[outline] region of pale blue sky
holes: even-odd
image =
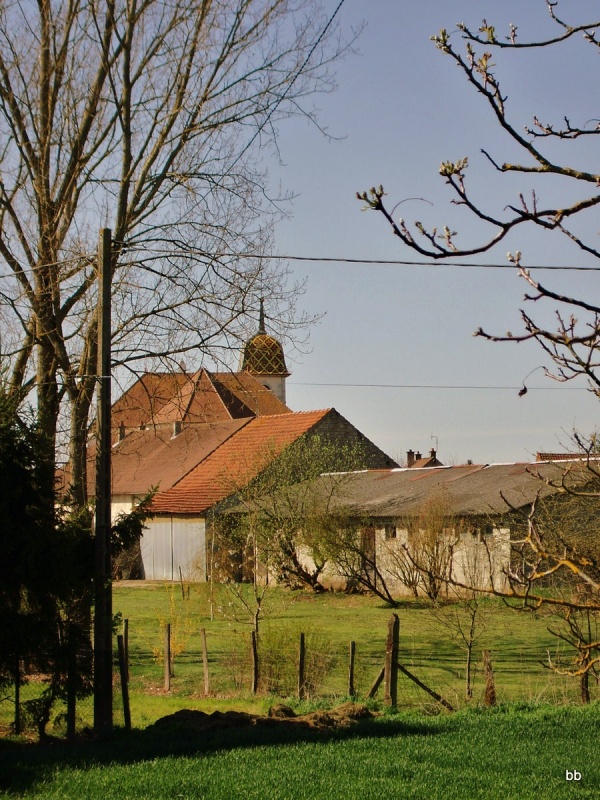
[[[440,459],[447,463],[528,460],[537,450],[556,451],[568,446],[568,433],[575,427],[587,433],[597,426],[598,400],[585,391],[585,382],[562,387],[545,379],[540,369],[527,382],[531,392],[521,399],[516,394],[527,373],[548,360],[537,346],[489,344],[471,335],[480,325],[493,332],[520,331],[518,313],[526,286],[511,270],[479,270],[451,267],[364,266],[318,263],[290,264],[296,276],[309,278],[303,306],[310,313],[327,312],[321,323],[311,330],[310,353],[291,357],[288,402],[295,411],[333,406],[392,456],[402,456],[409,447],[426,452],[437,443]],[[450,59],[439,52],[428,38],[444,26],[451,32],[461,20],[476,29],[484,17],[502,36],[513,21],[524,39],[538,31],[552,33],[544,0],[468,0],[423,0],[419,4],[390,0],[346,0],[339,15],[343,31],[368,23],[358,43],[359,52],[339,65],[337,93],[318,98],[322,123],[343,141],[328,141],[303,118],[280,125],[281,165],[269,161],[272,182],[296,193],[292,217],[279,224],[275,239],[281,254],[411,260],[416,256],[391,235],[382,216],[361,210],[355,192],[383,182],[392,205],[405,198],[422,197],[431,202],[408,201],[397,211],[407,220],[453,225],[469,241],[478,234],[467,212],[447,204],[451,196],[437,173],[440,161],[470,156],[469,184],[473,193],[494,212],[532,188],[526,177],[498,175],[480,153],[482,146],[500,161],[516,160],[518,153]],[[581,126],[595,114],[597,53],[580,40],[547,50],[493,53],[512,118],[525,126],[534,114],[559,124],[565,114]],[[525,264],[594,264],[561,238],[523,229],[493,252],[474,260],[506,264],[506,251],[521,249]],[[597,275],[572,272],[542,272],[535,275],[554,288],[590,298],[597,296]],[[597,2],[570,0],[557,9],[569,22],[589,21],[600,15]],[[329,383],[511,387],[504,389],[366,388],[319,385]],[[565,160],[576,166],[590,164],[590,140],[565,147]],[[544,202],[567,196],[562,181],[536,184]],[[600,227],[592,216],[581,224],[592,240]],[[552,306],[530,309],[549,318]],[[338,0],[323,3],[332,13]]]

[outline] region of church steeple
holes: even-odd
[[[282,345],[278,340],[266,332],[265,322],[264,299],[260,298],[259,324],[257,333],[249,339],[244,348],[241,359],[240,367],[242,371],[247,371],[256,377],[265,387],[271,391],[284,403],[286,402],[286,392],[285,381],[290,374],[287,368]]]

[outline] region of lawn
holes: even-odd
[[[172,694],[197,699],[203,689],[200,628],[207,630],[212,700],[236,695],[247,700],[250,681],[250,624],[235,597],[222,587],[213,601],[213,620],[210,613],[210,586],[193,585],[183,599],[180,586],[155,584],[143,587],[127,584],[115,588],[114,609],[129,620],[132,693],[161,695],[163,665],[154,657],[162,649],[161,621],[171,620],[174,645],[182,651],[176,655]],[[365,696],[383,664],[387,626],[392,611],[379,600],[369,596],[326,593],[321,595],[273,589],[264,604],[265,617],[261,625],[261,648],[263,657],[279,663],[282,672],[280,683],[283,694],[294,690],[299,632],[306,632],[308,653],[312,658],[317,696],[335,700],[347,695],[348,652],[350,640],[356,641],[356,680],[359,696]],[[481,665],[481,650],[491,650],[499,700],[566,702],[577,698],[576,681],[556,675],[542,666],[549,650],[555,655],[560,642],[546,630],[553,623],[545,612],[538,614],[513,611],[499,600],[484,601],[480,619],[483,630],[475,645],[475,701],[482,698],[484,687]],[[463,705],[465,655],[450,625],[435,618],[425,603],[408,600],[397,610],[400,620],[400,660],[455,705]],[[402,678],[400,689],[401,707],[419,709],[427,698],[414,685]],[[276,693],[276,679],[262,689]],[[277,664],[270,669],[277,674]]]
[[[364,698],[383,664],[387,626],[392,611],[371,596],[326,593],[321,595],[277,589],[270,590],[264,603],[264,617],[260,629],[262,683],[259,695],[250,694],[250,617],[233,594],[223,587],[213,592],[207,584],[186,586],[172,584],[127,582],[114,584],[113,610],[129,621],[130,692],[133,727],[142,728],[180,707],[198,708],[207,711],[230,708],[263,713],[280,697],[295,693],[299,632],[306,633],[308,676],[311,687],[310,701],[332,706],[348,694],[348,653],[350,640],[356,641],[356,687],[360,698]],[[560,642],[546,630],[552,621],[547,615],[513,611],[495,599],[483,603],[481,635],[475,646],[475,684],[472,704],[481,703],[484,687],[481,663],[481,649],[491,650],[499,702],[513,701],[562,703],[578,701],[578,685],[574,679],[556,675],[542,666],[549,650],[555,655]],[[400,659],[412,672],[456,707],[464,707],[465,652],[458,644],[452,626],[436,620],[424,603],[407,600],[397,611],[400,621]],[[431,699],[405,677],[399,677],[399,703],[401,709],[431,710]],[[175,655],[171,692],[163,691],[163,622],[170,621]],[[209,652],[210,694],[204,697],[200,628],[205,628]],[[78,705],[79,727],[92,722],[92,702],[88,699]],[[0,703],[0,722],[6,726],[12,718],[11,702]],[[115,722],[121,725],[122,713],[119,686],[115,685]],[[23,701],[34,695],[40,687],[33,683],[22,688]],[[48,728],[50,733],[62,732],[58,723]],[[599,693],[595,682],[591,691]]]
[[[483,603],[480,634],[475,647],[475,693],[470,704],[464,698],[464,655],[450,623],[438,620],[422,602],[406,601],[397,611],[400,621],[400,662],[461,710],[454,714],[442,713],[429,697],[402,675],[399,679],[399,710],[336,732],[283,732],[257,727],[198,734],[185,729],[152,728],[153,721],[183,707],[206,711],[234,709],[262,713],[294,689],[299,632],[305,632],[314,694],[304,702],[287,699],[297,710],[338,704],[346,697],[349,641],[356,641],[358,698],[364,698],[382,665],[390,610],[372,596],[331,594],[318,595],[275,589],[267,595],[260,631],[263,685],[257,696],[250,693],[250,616],[225,588],[211,595],[210,586],[116,583],[113,609],[129,622],[130,679],[133,732],[117,729],[113,739],[102,743],[83,739],[73,744],[34,745],[22,740],[0,740],[0,796],[53,799],[169,798],[297,800],[345,797],[363,800],[387,798],[531,800],[600,796],[600,766],[596,754],[600,725],[600,706],[574,707],[579,689],[575,680],[553,674],[542,666],[549,650],[556,656],[558,640],[547,631],[553,620],[544,613],[519,613],[492,599]],[[484,684],[480,666],[482,649],[491,650],[500,707],[492,709],[481,708]],[[161,655],[165,621],[171,622],[175,657],[171,693],[164,692]],[[200,629],[207,632],[211,691],[204,697]],[[91,722],[91,700],[78,707],[80,729]],[[122,715],[118,682],[115,686],[115,723],[120,727]],[[567,771],[581,773],[580,781],[566,781]],[[0,703],[3,716],[10,718],[10,702]],[[48,732],[59,735],[63,730],[58,719]],[[23,699],[37,686],[24,686]],[[373,708],[384,711],[380,695]]]
[[[600,762],[597,758],[597,742],[600,731],[600,708],[595,704],[584,708],[539,706],[521,708],[511,704],[495,709],[472,709],[432,717],[414,712],[403,712],[365,721],[352,730],[328,734],[305,734],[274,739],[273,729],[248,728],[197,736],[180,729],[118,732],[112,741],[65,746],[42,747],[4,742],[0,747],[0,789],[6,797],[42,798],[46,800],[113,800],[193,798],[204,800],[323,800],[340,797],[361,800],[420,798],[424,800],[562,800],[600,796]],[[566,780],[568,773],[580,773],[578,782]]]

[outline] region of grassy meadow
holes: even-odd
[[[180,708],[197,708],[206,711],[234,709],[264,714],[272,704],[295,695],[297,680],[298,643],[300,631],[306,634],[309,705],[330,706],[348,697],[349,641],[356,641],[355,685],[359,700],[364,699],[383,665],[387,627],[392,611],[376,598],[358,594],[292,592],[278,587],[268,590],[262,605],[259,639],[261,678],[258,695],[252,695],[250,645],[252,591],[245,585],[241,599],[225,587],[174,584],[127,582],[114,584],[113,611],[129,623],[130,701],[133,727],[141,728]],[[470,705],[481,703],[484,691],[481,651],[490,650],[499,702],[544,702],[559,704],[578,702],[579,690],[577,680],[553,673],[542,665],[550,652],[555,659],[561,652],[568,655],[568,648],[547,631],[558,623],[546,612],[517,612],[496,599],[483,599],[478,613],[473,659],[474,692]],[[423,601],[406,600],[396,612],[400,620],[400,662],[457,708],[465,707],[465,651],[456,628],[455,605],[443,610],[439,619]],[[429,696],[402,675],[399,679],[399,708],[431,711],[436,706]],[[163,623],[170,622],[174,667],[170,693],[164,690]],[[200,629],[206,629],[210,682],[210,694],[205,697]],[[78,704],[78,727],[92,724],[92,698]],[[5,730],[12,718],[12,703],[0,702],[0,724]],[[39,694],[40,684],[32,682],[22,688],[22,701]],[[122,706],[118,681],[115,687],[115,722],[122,723]],[[55,727],[51,722],[47,732],[61,735],[63,721],[57,708]],[[596,683],[591,682],[592,699],[600,697]],[[381,687],[376,699],[382,699]]]
[[[414,712],[402,712],[359,723],[354,729],[328,734],[306,734],[274,738],[272,729],[247,728],[193,736],[186,730],[150,728],[128,734],[120,730],[110,742],[82,743],[71,746],[36,747],[0,742],[0,791],[4,797],[50,800],[146,800],[180,798],[207,800],[325,800],[344,797],[353,800],[370,800],[416,798],[423,800],[565,800],[600,796],[600,763],[597,758],[597,741],[600,730],[599,708],[596,704],[586,707],[515,706],[511,704],[494,709],[470,709],[432,717]],[[567,774],[579,772],[579,781],[567,781]]]
[[[298,711],[334,706],[347,699],[348,642],[356,641],[356,685],[359,701],[364,699],[383,663],[387,625],[392,612],[377,599],[364,595],[311,594],[274,588],[265,595],[260,632],[262,683],[257,696],[250,693],[250,588],[241,598],[223,587],[213,591],[205,585],[119,583],[114,586],[114,611],[129,621],[130,690],[133,732],[123,732],[119,685],[115,683],[115,738],[97,743],[84,737],[72,744],[33,745],[25,739],[0,738],[0,796],[52,799],[200,798],[204,800],[337,798],[416,798],[540,800],[600,796],[600,763],[595,756],[600,728],[600,705],[578,707],[578,683],[572,678],[557,675],[541,666],[548,653],[558,656],[560,642],[547,631],[557,623],[546,613],[518,612],[493,599],[485,600],[478,610],[473,699],[465,700],[465,653],[457,638],[455,606],[446,607],[440,619],[423,602],[407,601],[400,606],[400,662],[460,710],[454,714],[446,713],[406,677],[399,675],[399,709],[395,713],[383,708],[381,691],[370,707],[383,714],[343,730],[290,732],[256,727],[198,733],[179,727],[153,728],[154,721],[181,708],[262,713],[284,699]],[[306,633],[310,696],[303,702],[294,699],[299,632]],[[491,651],[499,708],[482,708],[484,685],[480,658],[483,648]],[[170,621],[175,658],[171,692],[163,688],[163,623]],[[200,628],[207,630],[211,694],[204,696]],[[92,723],[92,702],[78,704],[79,729]],[[63,731],[59,708],[47,732],[60,736]],[[5,700],[0,706],[4,730],[10,720],[11,704]],[[581,773],[581,781],[566,781],[567,771]],[[23,688],[23,699],[38,689],[33,683]],[[592,697],[598,701],[598,687],[592,683]]]
[[[130,689],[133,727],[142,727],[182,706],[207,710],[233,708],[261,713],[280,697],[288,697],[295,692],[299,632],[306,633],[310,701],[331,705],[348,696],[348,653],[350,640],[356,641],[355,683],[359,698],[364,698],[383,664],[387,626],[392,611],[379,600],[370,596],[327,593],[319,595],[276,588],[269,590],[263,602],[259,636],[262,678],[259,695],[249,693],[251,676],[250,645],[252,594],[248,586],[242,599],[225,587],[202,585],[152,584],[126,583],[114,585],[114,611],[129,621]],[[472,705],[481,702],[484,690],[480,651],[490,649],[499,701],[577,703],[579,688],[575,679],[555,674],[542,665],[550,651],[554,658],[569,650],[547,630],[558,625],[548,613],[517,612],[494,598],[482,601],[477,619],[477,637],[474,649],[474,691]],[[400,662],[457,708],[465,706],[465,670],[466,652],[458,634],[452,606],[437,619],[425,603],[408,600],[397,610],[400,620]],[[431,710],[431,699],[405,677],[399,677],[399,702],[402,709]],[[169,694],[163,689],[163,622],[170,621],[175,670]],[[209,654],[210,696],[204,697],[200,630],[205,627]],[[120,719],[120,697],[115,693],[116,720]],[[598,696],[598,687],[593,683],[592,697]],[[79,712],[86,718],[85,702]]]

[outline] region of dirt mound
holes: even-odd
[[[153,725],[157,727],[174,726],[196,732],[204,732],[253,726],[301,727],[317,730],[329,730],[349,727],[359,720],[378,716],[364,705],[349,702],[328,711],[317,711],[302,715],[298,715],[288,706],[282,704],[272,707],[266,716],[251,714],[244,712],[230,711],[224,712],[216,711],[210,714],[197,710],[183,709],[160,719]]]

